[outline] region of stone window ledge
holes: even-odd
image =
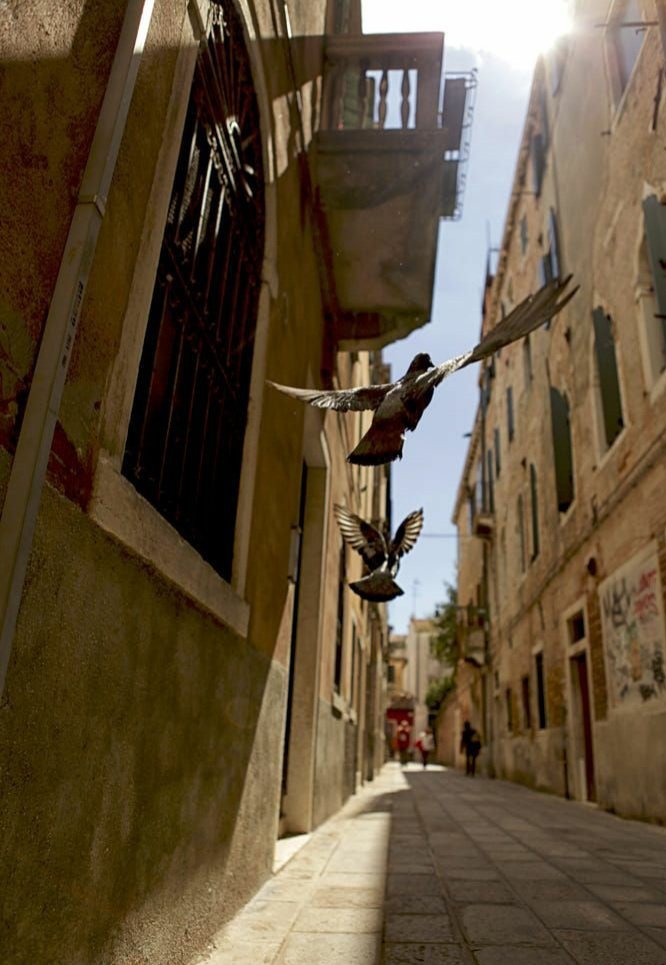
[[[108,455],[101,453],[97,468],[94,489],[88,514],[101,527],[138,556],[150,564],[183,593],[243,638],[247,637],[250,607],[215,571],[137,491],[134,487],[118,470]]]

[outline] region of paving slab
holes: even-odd
[[[574,961],[566,951],[559,949],[536,947],[526,948],[522,946],[507,945],[491,946],[475,951],[475,961],[480,965],[571,965]]]
[[[648,937],[637,932],[596,932],[567,930],[558,932],[556,936],[579,965],[665,965],[664,949]]]
[[[413,942],[445,942],[453,940],[453,935],[451,923],[446,913],[432,914],[397,914],[393,913],[387,917],[384,934],[385,940],[404,943]]]
[[[471,945],[497,945],[502,943],[513,944],[547,945],[553,941],[547,929],[529,909],[514,905],[470,904],[463,908],[461,918],[463,929]]]
[[[465,965],[469,960],[464,954],[463,950],[460,945],[446,944],[405,943],[393,942],[386,942],[383,949],[382,965]]]
[[[471,781],[454,771],[388,766],[322,827],[314,832],[239,915],[221,928],[207,957],[197,959],[199,965],[478,965],[666,965],[666,830],[617,818],[594,808],[543,795],[520,786],[479,777]]]

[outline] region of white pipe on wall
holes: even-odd
[[[11,470],[0,525],[0,695],[4,687],[49,455],[82,304],[104,215],[107,197],[125,126],[155,0],[128,0],[125,16],[70,228],[44,329]]]

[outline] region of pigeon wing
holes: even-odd
[[[574,296],[578,290],[578,285],[569,292],[565,291],[573,276],[569,275],[562,281],[553,279],[536,292],[526,298],[504,318],[471,350],[430,369],[413,382],[413,391],[422,392],[428,388],[436,386],[445,378],[460,368],[493,354],[499,349],[527,335],[558,313]]]
[[[563,280],[553,279],[536,292],[528,296],[490,331],[473,350],[469,360],[470,363],[484,358],[510,343],[526,336],[535,329],[556,315],[574,296],[578,290],[578,285],[568,292],[565,291],[573,276],[569,275]]]
[[[380,566],[386,560],[386,547],[384,537],[375,527],[358,516],[339,505],[335,503],[334,511],[341,533],[346,542],[360,554],[370,569],[373,570]]]
[[[392,383],[338,390],[313,390],[297,388],[280,384],[267,380],[268,384],[285,394],[319,408],[341,411],[354,411],[373,410],[378,408],[388,391],[392,388]]]
[[[391,558],[398,559],[407,553],[411,551],[416,543],[423,527],[424,516],[422,508],[407,515],[399,527],[392,542],[390,554]]]

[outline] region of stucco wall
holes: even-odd
[[[145,953],[151,961],[185,962],[185,949],[201,941],[253,891],[258,875],[268,873],[275,823],[275,802],[264,793],[252,795],[251,780],[259,772],[268,784],[280,761],[282,675],[265,656],[191,604],[96,527],[64,498],[46,491],[16,638],[11,676],[0,715],[3,792],[0,844],[3,886],[3,960],[14,963],[88,963],[102,959],[107,943],[114,944],[108,960],[128,961]],[[226,887],[225,875],[239,816],[254,833],[243,842],[244,861],[235,865],[233,890]],[[123,918],[129,923],[118,939],[113,936]]]
[[[647,713],[611,713],[608,720],[595,725],[595,742],[597,761],[596,777],[600,802],[608,809],[629,817],[666,823],[666,802],[664,792],[666,785],[666,710]]]

